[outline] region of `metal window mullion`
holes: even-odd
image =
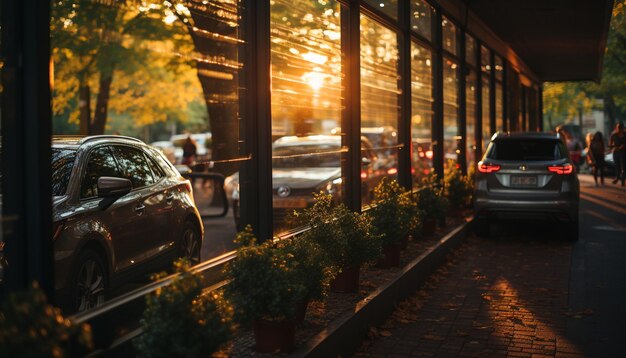
[[[509,115],[508,104],[508,95],[509,91],[507,85],[508,85],[507,76],[508,68],[506,59],[502,59],[503,72],[501,86],[502,84],[502,107],[503,127],[503,131],[510,131],[510,123],[511,119]]]
[[[466,62],[466,37],[464,31],[459,31],[459,41],[460,61],[459,72],[460,72],[458,84],[459,87],[458,92],[458,99],[459,107],[457,125],[459,129],[458,134],[460,137],[460,143],[458,143],[458,148],[460,149],[459,156],[459,160],[462,172],[467,174],[467,157],[466,153],[467,143],[467,131],[466,124],[467,126],[466,89],[466,76],[468,69]]]
[[[399,55],[399,77],[401,92],[399,100],[400,110],[398,128],[399,144],[404,146],[398,150],[398,183],[410,191],[412,188],[411,161],[411,60],[411,45],[410,24],[410,5],[408,1],[401,1],[399,5],[400,24],[401,32],[398,33]]]
[[[474,136],[476,145],[475,152],[475,156],[477,163],[482,157],[482,142],[483,144],[482,133],[483,118],[482,101],[484,100],[482,94],[482,67],[481,44],[478,40],[475,43],[477,49],[474,53],[476,64],[476,90],[475,131]]]
[[[50,301],[54,303],[54,276],[52,238],[51,174],[50,165],[51,156],[50,141],[52,131],[50,73],[50,35],[49,31],[50,3],[36,0],[5,0],[2,4],[2,56],[4,64],[2,71],[2,160],[3,226],[2,239],[6,242],[5,253],[9,266],[5,273],[7,291],[27,289],[33,281],[38,281]]]
[[[351,1],[350,3],[341,7],[341,45],[344,59],[342,67],[343,77],[344,104],[342,114],[342,145],[349,148],[348,152],[344,154],[342,162],[342,175],[345,179],[343,185],[343,202],[353,211],[360,212],[361,208],[361,152],[360,129],[361,125],[360,90],[360,9],[358,1]]]
[[[245,224],[251,224],[260,241],[271,239],[273,232],[272,197],[271,137],[270,58],[270,5],[268,1],[247,1],[246,14],[248,21],[243,21],[249,30],[245,32],[249,40],[245,56],[247,85],[249,89],[249,99],[245,117],[246,125],[244,130],[246,142],[252,155],[252,159],[242,164],[240,176],[241,196],[240,200],[242,219]]]
[[[434,18],[435,18],[433,32],[434,55],[433,68],[433,79],[434,119],[432,125],[433,162],[434,169],[439,178],[443,178],[443,160],[444,156],[443,137],[443,57],[442,30],[442,16],[440,11],[436,11]]]
[[[538,87],[539,87],[537,91],[537,131],[542,132],[543,132],[543,84],[540,83]]]
[[[489,115],[490,123],[490,134],[495,133],[496,129],[496,89],[495,66],[495,57],[494,52],[490,49],[488,49],[489,53],[490,61],[489,83],[490,89],[490,96],[489,100],[490,104],[490,111]]]

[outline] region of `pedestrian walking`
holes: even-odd
[[[598,175],[600,176],[601,184],[604,185],[604,178],[605,156],[605,147],[603,137],[601,132],[596,132],[588,143],[587,156],[587,163],[592,169],[593,174],[596,187],[598,186]]]
[[[609,146],[613,153],[613,157],[616,167],[616,177],[613,181],[614,184],[618,183],[621,179],[621,185],[625,186],[626,175],[625,171],[626,161],[626,135],[624,132],[624,127],[622,122],[618,122],[616,125],[614,130],[610,137]]]
[[[195,158],[197,151],[197,147],[195,141],[191,138],[190,134],[185,141],[183,145],[183,157],[182,164],[184,164],[190,167],[194,164]]]

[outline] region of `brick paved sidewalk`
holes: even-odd
[[[380,327],[370,329],[370,340],[364,343],[357,356],[392,357],[451,356],[506,357],[567,357],[582,356],[582,351],[565,338],[566,322],[569,316],[577,318],[594,312],[568,312],[568,284],[570,272],[571,244],[562,241],[541,239],[534,240],[515,238],[504,240],[471,238],[425,287],[410,299],[402,303],[390,319]]]

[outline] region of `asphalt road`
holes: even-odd
[[[439,271],[423,289],[401,304],[390,320],[378,328],[380,334],[365,342],[357,356],[399,356],[562,357],[625,357],[626,307],[626,189],[612,184],[596,188],[590,175],[581,175],[580,238],[578,242],[569,241],[561,225],[536,222],[506,222],[494,226],[488,239],[471,236],[446,266]]]

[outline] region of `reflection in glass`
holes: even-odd
[[[496,82],[495,87],[495,108],[496,122],[496,126],[495,131],[503,131],[503,125],[504,121],[503,116],[503,89],[502,91],[503,86],[501,82]]]
[[[476,56],[477,46],[476,39],[472,36],[468,34],[466,34],[466,62],[472,66],[476,66]]]
[[[416,32],[424,37],[429,40],[431,39],[432,25],[432,18],[434,13],[434,9],[424,0],[413,0],[411,3],[411,30]]]
[[[272,133],[275,140],[273,147],[273,184],[274,230],[279,231],[287,228],[284,221],[286,213],[311,205],[313,193],[321,190],[334,196],[335,201],[340,202],[342,180],[339,160],[341,149],[341,113],[342,99],[340,7],[338,1],[276,0],[271,2],[271,73]]]
[[[491,108],[490,103],[490,96],[489,77],[485,74],[481,75],[482,84],[482,138],[483,142],[482,153],[484,153],[490,140],[492,134],[490,126],[490,112]]]
[[[481,45],[480,52],[481,50],[481,70],[484,72],[490,72],[492,68],[491,63],[490,50],[484,46]]]
[[[367,3],[376,9],[384,13],[394,19],[398,19],[398,0],[365,0],[366,4]]]
[[[239,73],[244,67],[239,51],[246,47],[241,26],[243,1],[208,0],[202,1],[171,0],[167,1],[115,1],[60,0],[51,2],[50,35],[54,86],[52,94],[53,134],[120,134],[139,138],[148,143],[154,143],[173,162],[180,162],[181,152],[173,142],[175,135],[187,132],[204,135],[207,141],[198,144],[195,170],[209,170],[209,160],[216,164],[210,168],[230,178],[238,171],[238,164],[230,161],[240,157],[240,145],[245,142],[239,136],[241,122],[240,101],[245,104]],[[202,246],[201,258],[206,259],[234,248],[235,222],[230,214],[217,225],[205,225],[206,238]],[[153,174],[155,164],[140,153],[129,153],[122,165],[129,170],[126,174],[137,187],[155,182]],[[210,185],[194,186],[196,199],[210,193]],[[88,183],[84,190],[84,195],[95,196],[94,183]],[[148,255],[149,248],[137,244],[139,254]],[[145,235],[137,235],[137,242],[144,242]],[[221,252],[208,251],[220,247]]]
[[[376,152],[378,159],[369,171],[363,170],[361,174],[362,182],[362,202],[364,206],[371,202],[373,187],[385,176],[396,177],[397,169],[398,140],[396,132],[399,115],[399,98],[400,94],[398,68],[398,50],[396,33],[362,14],[361,19],[360,51],[361,61],[361,130],[363,134],[370,132],[378,133],[378,139],[372,143]]]
[[[458,65],[450,59],[444,58],[443,75],[444,105],[443,110],[444,132],[444,165],[447,165],[448,160],[452,160],[458,163],[458,158],[461,148],[459,148],[460,140],[458,128],[458,112],[459,108],[458,103]]]
[[[476,115],[477,77],[476,72],[471,69],[466,77],[466,157],[468,170],[476,164],[475,151],[477,143],[475,139],[476,123]]]
[[[446,16],[442,16],[442,25],[443,47],[444,49],[455,55],[457,54],[457,28],[455,24],[450,21]]]
[[[503,61],[501,57],[497,55],[494,57],[495,61],[494,65],[495,73],[496,80],[502,81],[503,77],[503,72],[504,68],[503,65]]]
[[[413,180],[415,185],[419,185],[423,177],[431,173],[433,166],[433,153],[431,145],[432,132],[433,110],[432,81],[432,54],[430,50],[416,44],[412,42],[411,47],[411,126],[412,151],[411,154]]]

